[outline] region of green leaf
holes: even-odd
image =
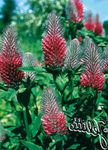
[[[33,120],[32,129],[32,134],[34,138],[37,133],[39,129],[41,124],[41,119],[39,115],[37,118],[36,116]]]
[[[68,150],[73,150],[77,149],[80,145],[81,144],[74,144],[67,149]]]
[[[105,47],[107,45],[103,42],[97,45],[100,47]]]
[[[76,87],[74,88],[72,93],[74,98],[79,98],[78,87]]]
[[[8,91],[1,91],[0,94],[0,99],[5,99],[9,101],[11,101],[12,98],[15,97],[17,92],[13,89],[10,88]]]
[[[35,71],[34,67],[20,67],[19,70],[26,71]]]
[[[56,86],[58,86],[58,87],[62,92],[63,90],[64,89],[66,84],[67,84],[68,80],[69,79],[65,76],[67,75],[59,75],[56,81]]]
[[[0,82],[0,89],[5,90],[6,89],[7,91],[7,89],[4,84],[5,83]]]
[[[81,150],[86,150],[88,148],[86,147],[82,147]]]
[[[25,88],[20,88],[18,91],[18,93],[22,93],[27,89]]]
[[[28,148],[30,150],[43,150],[43,148],[42,147],[35,144],[31,142],[26,141],[22,141],[22,144]]]
[[[45,72],[47,71],[43,68],[38,66],[39,67],[34,67],[35,71],[38,72]]]
[[[99,137],[98,137],[94,139],[94,143],[96,144],[99,140]]]

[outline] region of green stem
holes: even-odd
[[[24,123],[27,136],[28,137],[26,137],[28,141],[31,139],[31,135],[30,134],[28,121],[27,116],[26,109],[27,108],[23,107],[23,111]]]
[[[56,87],[61,94],[61,90],[56,81],[57,77],[57,75],[55,74],[53,74],[53,79],[54,83],[56,86]]]
[[[92,119],[96,118],[95,117],[96,104],[96,102],[98,97],[98,93],[95,89],[95,92],[93,88],[93,92],[94,96],[93,94],[93,100],[92,113]],[[93,148],[95,149],[94,141],[94,137],[92,137],[91,141],[92,139]]]
[[[36,106],[35,111],[36,109],[35,113],[36,111],[36,115],[38,115],[38,109],[37,104],[36,97],[32,91],[31,92],[31,93],[33,97],[34,105]]]
[[[98,97],[98,93],[95,89],[94,93],[93,102],[93,107],[92,111],[93,109],[92,113],[92,117],[94,120],[96,107],[96,102]]]
[[[68,73],[68,76],[69,84],[71,91],[71,93],[70,91],[68,96],[71,96],[71,100],[72,98],[73,86],[74,82],[73,84],[73,78],[72,80],[73,74],[70,70]]]

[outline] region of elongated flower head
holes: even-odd
[[[28,67],[36,67],[38,64],[38,62],[35,58],[32,53],[28,52],[27,51],[24,55],[23,60],[23,66]],[[36,76],[35,72],[31,71],[28,71],[24,72],[24,74],[25,78],[29,78],[28,77],[32,80],[34,80]]]
[[[2,81],[8,85],[15,85],[21,81],[24,76],[24,73],[23,72],[18,70],[22,65],[22,57],[20,53],[18,51],[17,45],[16,36],[12,28],[10,27],[9,27],[4,34],[3,44],[2,45],[2,49],[0,55],[0,74]]]
[[[95,20],[95,30],[94,31],[96,35],[102,35],[103,29],[102,23],[101,23],[99,19],[99,15],[97,13]]]
[[[99,53],[97,48],[94,43],[93,43],[89,37],[86,37],[84,45],[85,49],[84,47],[84,56],[83,61],[84,59],[84,72],[82,73],[80,81],[82,86],[86,86],[91,87],[97,90],[98,91],[102,90],[104,86],[104,75],[102,71],[101,60],[99,56]]]
[[[106,71],[108,68],[108,45],[104,48],[103,55],[103,62],[104,66],[103,64],[104,68],[103,66],[103,71]]]
[[[80,46],[79,41],[77,39],[73,39],[72,42],[71,40],[67,49],[66,57],[65,62],[65,67],[68,69],[72,69],[76,67],[77,67],[78,63],[78,58]]]
[[[43,113],[44,113],[42,118],[41,121],[42,119],[42,124],[45,132],[50,135],[50,134],[57,133],[65,134],[67,129],[66,126],[66,119],[64,113],[61,111],[60,110],[57,102],[56,99],[54,92],[50,89],[46,89],[43,94]]]
[[[42,44],[42,48],[44,56],[45,62],[46,65],[50,67],[55,67],[55,68],[59,66],[62,66],[63,65],[64,57],[65,59],[66,47],[66,42],[64,38],[62,36],[62,31],[60,25],[60,21],[58,17],[57,17],[55,13],[51,13],[49,16],[48,23],[47,32],[45,36],[43,37]]]
[[[67,8],[66,12],[67,10],[67,14],[72,21],[72,22],[76,23],[77,22],[81,22],[83,20],[84,16],[84,8],[82,2],[79,0],[69,0],[68,3]]]
[[[95,24],[92,17],[92,13],[90,12],[88,15],[87,23],[86,21],[84,24],[85,28],[90,31],[94,32],[95,30]]]

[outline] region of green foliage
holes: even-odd
[[[26,141],[22,141],[22,144],[26,146],[29,150],[33,150],[38,149],[39,150],[43,150],[42,147],[39,146],[33,143]]]
[[[4,3],[1,9],[2,21],[2,22],[4,26],[4,27],[9,24],[11,23],[12,19],[12,17],[14,13],[16,6],[15,0],[5,0],[3,1]],[[3,29],[2,27],[1,29]]]
[[[108,116],[107,111],[107,94],[106,90],[107,82],[105,84],[105,88],[102,93],[96,94],[95,90],[88,88],[81,87],[78,83],[79,79],[79,75],[76,75],[71,79],[73,84],[71,85],[68,77],[67,72],[62,72],[57,76],[54,82],[53,76],[48,73],[44,68],[40,67],[22,67],[21,70],[26,71],[33,71],[37,73],[37,75],[34,86],[30,92],[30,87],[32,83],[25,80],[23,84],[25,84],[20,86],[18,91],[12,90],[14,89],[9,89],[8,92],[1,90],[0,98],[2,99],[0,107],[4,107],[5,99],[7,104],[5,105],[4,112],[7,108],[8,111],[1,114],[1,120],[4,125],[5,121],[6,123],[5,127],[7,131],[6,136],[6,140],[2,144],[2,149],[9,149],[9,150],[13,149],[17,150],[20,148],[21,150],[25,149],[32,150],[37,149],[44,150],[48,150],[52,149],[56,150],[58,147],[62,150],[67,149],[67,150],[76,149],[88,149],[90,145],[95,150],[99,145],[99,140],[100,139],[96,138],[92,141],[92,136],[84,134],[85,133],[70,132],[66,135],[57,135],[47,136],[43,131],[41,124],[41,104],[42,94],[43,88],[50,87],[48,86],[55,88],[60,101],[61,98],[61,105],[63,106],[63,110],[67,118],[68,126],[72,118],[77,117],[86,120],[91,118],[95,118],[98,122],[101,118],[102,119],[106,120]],[[26,92],[27,88],[31,94],[29,104],[28,102],[26,106],[17,102],[18,95],[16,99],[16,93],[21,93]],[[29,114],[31,118],[31,122],[28,122],[28,127],[24,129],[24,125],[22,119],[23,115],[24,107],[26,108],[28,106],[29,110]],[[9,112],[12,116],[14,118],[10,120],[6,117]],[[23,97],[21,96],[26,103],[28,96]],[[92,109],[95,109],[95,113],[93,115]],[[93,104],[94,99],[96,108]],[[30,119],[27,116],[26,121]],[[25,133],[29,132],[29,135]],[[46,79],[48,75],[48,80]],[[45,85],[45,80],[47,82]],[[25,86],[27,82],[27,86]],[[99,104],[103,104],[102,106]],[[74,73],[77,74],[77,72]],[[3,112],[3,108],[2,111]],[[26,131],[27,128],[27,132]]]
[[[105,35],[108,36],[108,21],[104,21],[103,26],[105,31]]]

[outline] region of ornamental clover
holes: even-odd
[[[0,55],[0,76],[2,80],[6,84],[9,86],[11,86],[15,85],[20,82],[23,78],[24,77],[24,73],[22,71],[18,70],[22,65],[22,56],[20,52],[18,50],[16,36],[12,28],[13,27],[8,27],[5,32],[4,35],[2,46],[1,52]]]
[[[84,24],[85,28],[89,31],[90,31],[94,32],[95,30],[95,24],[93,20],[92,14],[93,13],[89,12],[87,20]]]
[[[66,126],[66,119],[64,113],[60,110],[57,102],[56,99],[54,92],[50,89],[46,89],[43,94],[43,115],[41,120],[42,122],[43,127],[45,132],[50,135],[50,134],[57,133],[66,134],[67,127]]]
[[[103,65],[104,63],[103,72],[105,72],[108,68],[108,44],[104,49],[103,53],[102,51],[103,55],[103,63],[104,61]]]
[[[84,25],[86,29],[95,33],[95,35],[102,35],[103,31],[103,27],[102,24],[99,19],[99,15],[97,14],[95,18],[95,20],[93,20],[92,14],[91,11],[88,15],[88,19],[85,23]]]
[[[84,71],[81,76],[80,78],[80,82],[82,86],[86,86],[96,89],[97,91],[101,91],[103,89],[104,85],[104,75],[102,71],[103,71],[101,63],[101,58],[100,60],[98,49],[94,43],[93,43],[89,37],[86,37],[84,45],[84,59],[83,57],[84,63]]]
[[[95,20],[95,29],[94,33],[97,35],[102,35],[103,29],[102,23],[101,23],[99,19],[99,15],[97,13]]]
[[[79,62],[78,60],[80,47],[80,41],[79,43],[78,39],[72,39],[74,40],[70,41],[69,46],[67,48],[66,56],[64,64],[65,68],[69,69],[70,70],[71,70],[77,67],[77,66]]]
[[[79,0],[69,0],[67,5],[67,9],[66,10],[68,18],[71,19],[72,22],[74,23],[78,23],[83,21],[84,15],[84,8],[82,2]]]
[[[62,36],[62,30],[60,26],[60,21],[59,17],[57,17],[55,13],[51,13],[48,18],[48,20],[47,33],[45,35],[42,40],[42,48],[44,56],[45,64],[50,67],[56,67],[54,68],[61,66],[59,67],[63,66],[63,64],[66,52],[66,42],[64,38]]]

